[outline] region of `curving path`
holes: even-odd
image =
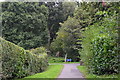
[[[79,79],[80,80],[82,77],[82,80],[84,80],[83,77],[84,78],[82,74],[82,72],[81,74],[77,68],[77,66],[81,65],[77,63],[72,63],[74,64],[64,64],[64,67],[62,71],[57,80],[59,80],[61,78],[77,78],[74,80],[78,79],[77,80]]]

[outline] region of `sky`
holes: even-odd
[[[0,2],[4,2],[6,0],[0,0]]]

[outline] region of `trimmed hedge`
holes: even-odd
[[[46,50],[44,48],[44,53],[41,52],[39,56],[31,52],[32,51],[25,50],[22,48],[12,43],[1,38],[0,39],[0,40],[2,48],[2,53],[1,51],[0,55],[2,55],[2,78],[5,79],[12,78],[10,79],[15,78],[20,78],[30,75],[40,72],[44,71],[47,67],[48,65],[46,57],[47,58]],[[34,51],[36,50],[35,48]]]

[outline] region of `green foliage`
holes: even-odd
[[[44,55],[42,56],[47,55],[46,52],[47,54],[47,50],[43,47],[37,47],[39,48],[31,49],[30,52],[36,54],[37,55],[41,55],[39,56]]]
[[[116,12],[119,13],[119,5],[120,3],[114,3],[116,2],[110,3],[106,3],[106,6],[103,6],[101,2],[82,2],[84,3],[80,3],[80,7],[77,8],[74,13],[74,17],[79,20],[79,24],[83,27],[82,28],[88,27],[88,26],[100,21],[100,20],[105,19],[103,18],[107,15],[105,14],[113,15],[115,11]]]
[[[49,63],[55,63],[64,62],[64,58],[62,57],[49,57],[48,60]]]
[[[77,8],[77,3],[75,2],[64,2],[62,3],[63,11],[63,16],[65,19],[66,20],[69,16],[72,17],[73,17],[74,13],[74,12]]]
[[[83,9],[83,8],[80,7],[75,11],[74,16],[77,20],[78,18],[79,24],[81,27],[87,27],[92,21],[92,19],[90,15],[90,12]]]
[[[3,32],[2,30],[3,36],[6,40],[7,40],[12,42],[20,46],[25,48],[26,49],[35,48],[40,46],[44,46],[47,42],[47,32],[46,28],[47,26],[48,12],[48,8],[43,5],[38,4],[40,3],[34,2],[12,2],[14,3],[8,2],[4,2],[6,3],[2,3],[2,26]]]
[[[72,57],[73,58],[75,54],[76,59],[78,55],[77,48],[81,48],[81,46],[76,44],[78,43],[76,42],[81,41],[80,39],[78,40],[79,37],[81,37],[81,33],[80,32],[82,29],[83,28],[88,26],[89,25],[94,23],[98,17],[96,19],[96,14],[95,16],[96,12],[100,9],[99,8],[95,6],[98,6],[96,5],[101,6],[97,4],[99,3],[81,3],[81,6],[79,7],[75,7],[75,4],[77,3],[71,3],[69,7],[66,7],[70,4],[66,3],[63,3],[64,9],[66,8],[67,10],[65,11],[63,12],[68,12],[66,11],[72,6],[74,7],[70,9],[72,10],[73,8],[75,9],[74,16],[75,17],[68,17],[66,21],[63,22],[65,23],[61,23],[61,27],[57,33],[57,37],[56,38],[51,44],[51,48],[53,52],[61,51],[62,55],[64,55],[66,53],[72,55],[68,57]]]
[[[118,73],[118,67],[119,67],[118,63],[119,65],[118,60],[117,45],[116,41],[114,40],[116,39],[106,38],[99,38],[95,40],[94,40],[92,44],[93,46],[93,55],[91,59],[90,60],[91,64],[90,62],[91,65],[89,65],[91,69],[91,72],[95,74],[101,74],[99,75],[103,74],[107,74]]]
[[[0,54],[2,58],[2,74],[3,74],[2,78],[6,79],[7,78],[20,78],[24,77],[28,75],[31,75],[36,73],[41,72],[46,69],[48,65],[47,61],[46,57],[47,59],[47,54],[45,52],[47,51],[44,51],[44,53],[41,52],[42,53],[39,53],[39,50],[38,53],[39,54],[40,54],[42,55],[39,55],[39,56],[27,50],[27,51],[20,47],[16,45],[1,38],[0,39],[0,40],[2,48],[2,52]],[[41,49],[43,48],[39,48]],[[40,50],[42,51],[44,50]]]
[[[53,50],[57,50],[61,53],[60,54],[62,53],[63,57],[67,52],[69,58],[73,58],[73,56],[77,56],[76,57],[80,54],[77,53],[77,48],[76,50],[77,46],[76,48],[77,44],[76,46],[77,38],[78,40],[80,33],[79,35],[81,26],[79,24],[78,20],[74,18],[70,17],[65,21],[63,22],[65,23],[60,23],[61,25],[61,27],[57,33],[57,35],[58,35],[54,41],[54,42],[51,43],[51,46]]]
[[[76,7],[76,3],[72,2],[66,3],[65,1],[64,3],[60,2],[46,2],[48,3],[40,2],[41,3],[37,2],[14,2],[12,3],[8,2],[4,2],[6,3],[2,3],[2,20],[3,27],[2,25],[3,31],[3,37],[7,40],[12,42],[18,45],[27,49],[35,48],[41,46],[45,46],[48,42],[48,50],[50,45],[50,43],[54,40],[52,39],[56,38],[56,33],[60,27],[60,24],[58,23],[62,22],[68,18],[68,16],[72,16],[74,11]]]
[[[48,23],[47,29],[48,27],[47,31],[48,29],[48,48],[50,51],[50,45],[52,41],[56,38],[57,34],[56,34],[61,26],[60,25],[59,23],[65,21],[68,17],[69,16],[73,16],[74,11],[76,7],[77,6],[75,2],[48,2],[44,4],[48,7],[49,12],[47,24]]]
[[[117,26],[116,19],[116,14],[113,14],[113,16],[108,16],[101,21],[94,24],[86,28],[85,27],[85,31],[82,31],[83,38],[82,39],[82,50],[80,50],[81,59],[83,60],[89,71],[90,72],[92,73],[101,75],[102,74],[107,74],[118,73],[118,65],[119,67],[118,58],[118,52],[117,54],[118,49],[116,39],[118,35],[117,36],[117,31],[115,27]]]

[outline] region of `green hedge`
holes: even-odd
[[[117,49],[117,44],[115,40],[110,38],[97,38],[99,39],[95,39],[92,43],[93,47],[93,51],[92,49],[93,53],[93,57],[92,55],[93,58],[90,58],[91,62],[91,65],[88,66],[91,68],[91,72],[95,74],[99,74],[99,75],[103,74],[107,74],[118,73],[119,69],[118,71],[119,64],[118,66],[119,62],[118,64],[118,57],[119,59],[117,51],[118,47]]]
[[[42,71],[44,71],[48,65],[47,54],[46,55],[47,52],[45,48],[44,47],[40,47],[35,49],[33,49],[29,51],[33,54],[31,55],[34,55],[33,59],[34,61],[32,63],[32,67],[37,67],[35,68],[31,68],[35,70],[32,71],[39,72],[39,70]],[[38,59],[37,60],[37,58],[38,58]]]
[[[118,68],[120,64],[119,65],[119,60],[118,55],[119,57],[117,42],[118,33],[117,35],[118,30],[116,30],[117,23],[116,19],[116,15],[111,15],[113,16],[108,16],[101,21],[97,22],[90,26],[86,28],[85,27],[85,31],[82,31],[83,39],[82,37],[82,42],[79,43],[82,44],[82,49],[79,50],[79,52],[81,56],[81,58],[84,63],[87,67],[89,72],[100,75],[104,74],[108,74],[119,73],[118,70],[119,72]]]
[[[39,55],[39,56],[33,53],[30,52],[32,51],[25,50],[22,48],[12,43],[1,38],[0,37],[1,46],[2,46],[0,55],[2,55],[2,77],[3,79],[10,78],[20,78],[25,77],[25,76],[34,74],[42,71],[46,69],[48,65],[47,61],[46,57],[47,59],[47,55],[46,53],[42,53],[41,51],[42,55]],[[36,50],[35,48],[34,51]]]

